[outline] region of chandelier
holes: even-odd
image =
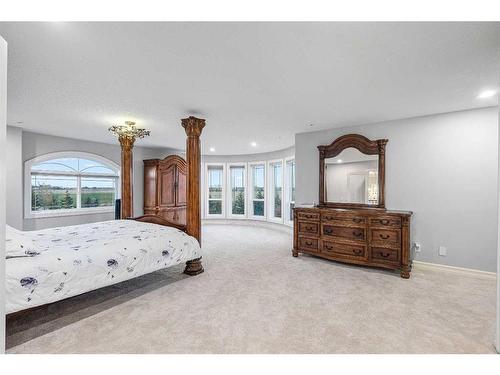
[[[137,138],[141,139],[145,137],[150,135],[150,131],[143,128],[138,128],[135,126],[135,122],[129,121],[125,121],[125,125],[115,125],[111,126],[108,130],[113,133],[117,135],[121,139],[125,138],[130,140],[134,140]]]

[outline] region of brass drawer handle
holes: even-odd
[[[333,233],[333,229],[329,228],[324,228],[324,232],[327,234],[331,234]]]
[[[383,225],[388,225],[390,222],[390,220],[386,219],[380,219],[379,222]]]
[[[306,214],[305,217],[311,219],[309,218],[313,218],[316,216],[314,215],[310,215]]]
[[[353,218],[352,221],[356,223],[361,223],[363,220],[359,218]]]
[[[329,245],[325,245],[326,249],[331,251],[332,249],[333,251],[333,246]]]
[[[352,249],[353,253],[356,255],[361,255],[363,251],[361,250],[363,249]]]
[[[306,241],[306,245],[311,246],[313,243],[310,241]]]
[[[355,237],[359,238],[364,234],[361,232],[357,231],[353,231],[352,233]]]
[[[332,220],[335,218],[331,216],[325,216],[325,219],[328,220]]]
[[[380,238],[386,240],[390,238],[392,236],[388,235],[379,234]]]
[[[387,258],[392,254],[390,253],[385,253],[381,251],[380,253],[379,251],[379,255],[383,257],[383,258]]]
[[[309,231],[315,231],[315,228],[311,226],[306,226],[306,230]]]

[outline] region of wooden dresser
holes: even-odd
[[[154,159],[144,160],[144,214],[152,214],[163,217],[176,223],[182,224],[186,224],[186,196],[187,168],[186,161],[181,157],[174,154],[163,159]]]
[[[299,253],[305,253],[341,262],[400,270],[401,277],[409,279],[411,270],[410,249],[410,222],[411,212],[370,209],[311,208],[294,208],[294,237],[293,256],[297,257]]]

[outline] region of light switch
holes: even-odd
[[[447,248],[443,246],[440,246],[438,251],[438,255],[441,256],[446,256],[447,254]]]

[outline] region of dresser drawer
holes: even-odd
[[[376,216],[378,217],[374,217],[370,218],[370,226],[375,227],[395,227],[400,228],[401,226],[401,218],[396,216]]]
[[[335,237],[352,240],[366,241],[365,240],[366,237],[364,228],[354,228],[335,226],[331,225],[323,224],[322,229],[322,234],[326,236],[330,236]]]
[[[300,210],[297,214],[298,219],[314,221],[319,221],[320,217],[320,216],[319,212],[300,212]]]
[[[366,247],[362,245],[337,243],[338,242],[324,241],[323,239],[321,251],[327,255],[336,255],[365,258],[366,254]]]
[[[321,222],[328,222],[335,225],[340,226],[365,226],[366,222],[366,218],[359,216],[339,216],[334,214],[326,213],[322,213],[321,218]]]
[[[302,233],[314,235],[319,235],[319,224],[320,223],[299,221],[298,224],[298,230],[302,235]]]
[[[386,262],[393,263],[399,263],[400,259],[400,250],[388,248],[378,247],[371,247],[370,253],[372,261],[373,260]]]
[[[401,231],[398,229],[371,229],[371,241],[376,242],[383,242],[400,245],[401,241]]]
[[[298,240],[298,244],[299,250],[305,250],[319,252],[319,240],[314,238],[305,237],[299,236]]]

